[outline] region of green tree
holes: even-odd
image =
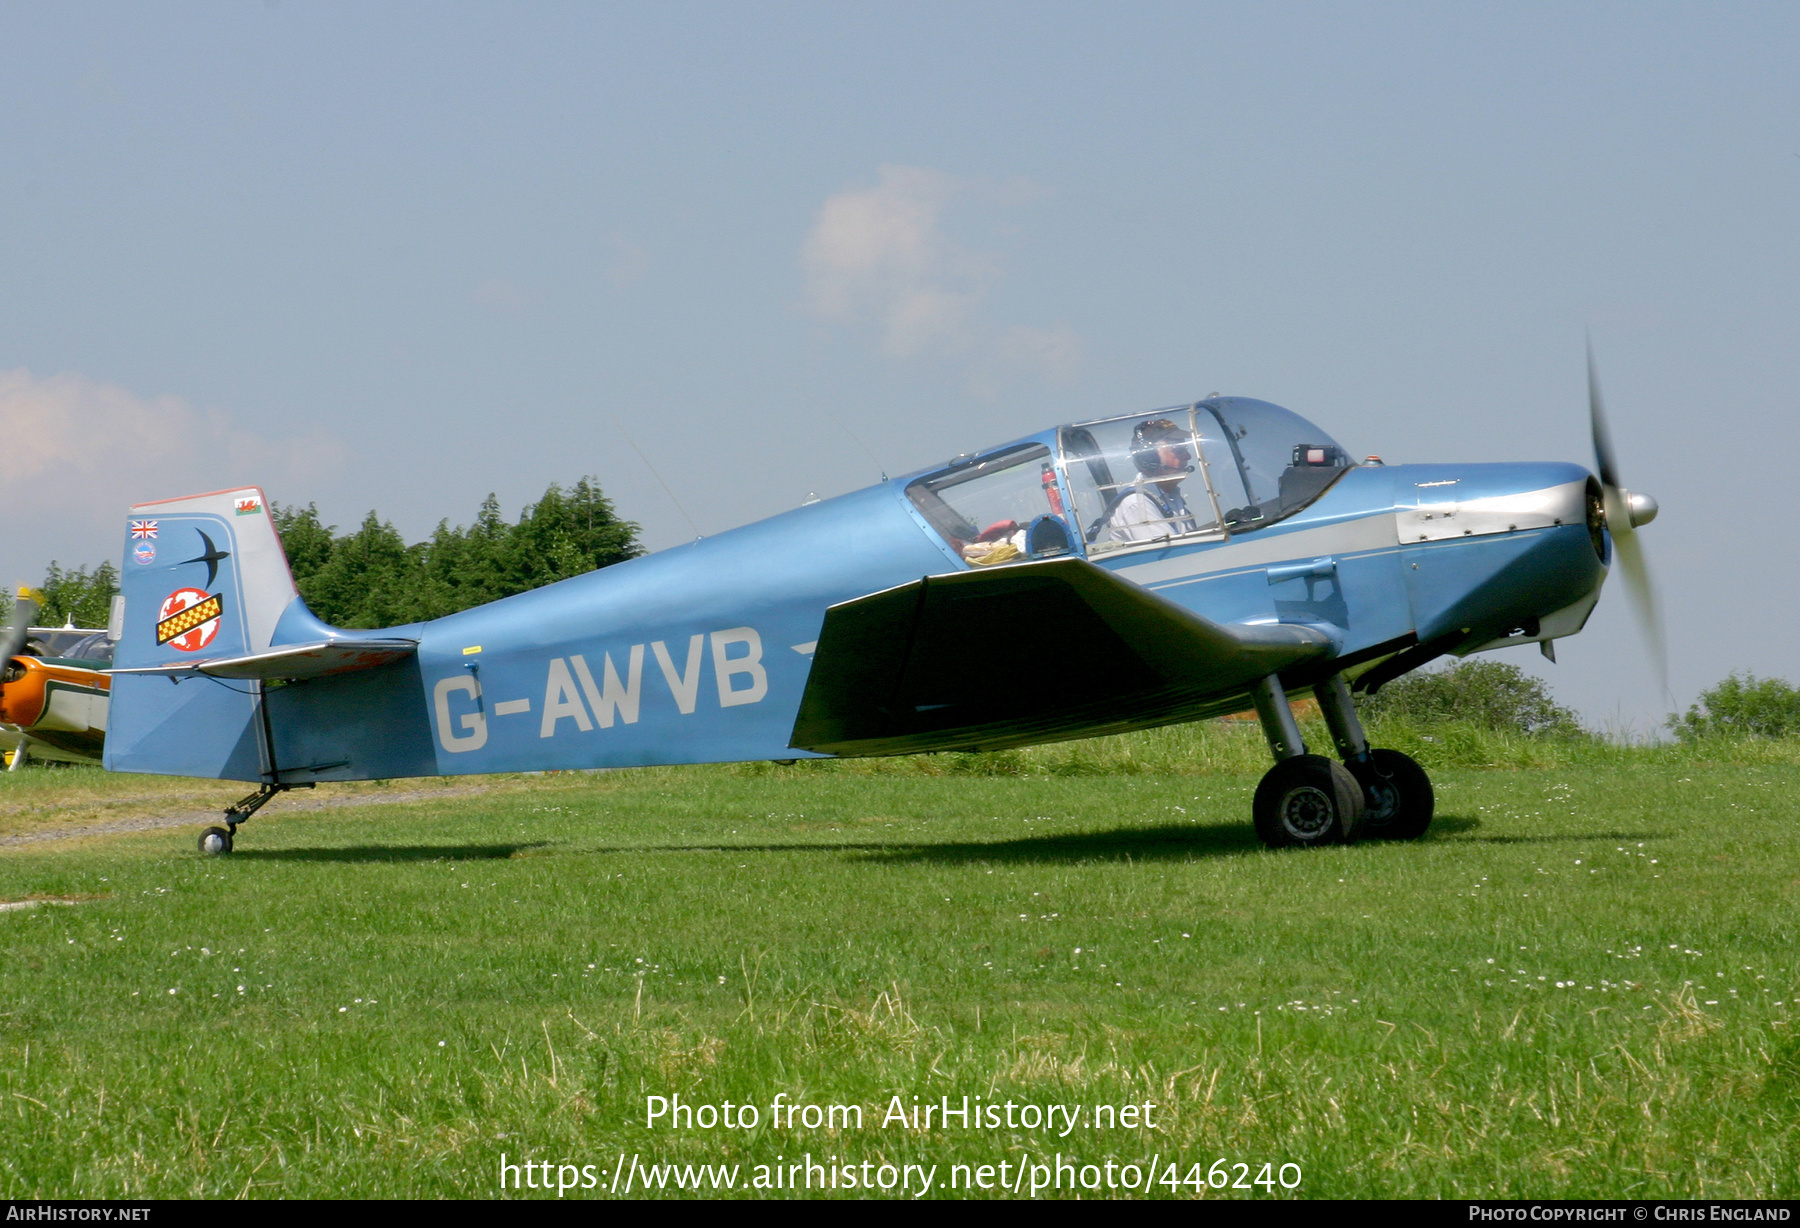
[[[326,622],[345,627],[374,628],[436,618],[638,556],[637,525],[619,519],[594,478],[583,478],[569,491],[553,483],[540,500],[525,509],[517,525],[507,523],[493,493],[484,500],[473,523],[466,528],[441,521],[428,540],[408,547],[391,525],[371,511],[357,531],[343,537],[321,522],[315,507],[271,509],[300,592],[313,612]]]
[[[1722,736],[1784,737],[1800,734],[1800,689],[1781,679],[1771,678],[1760,679],[1750,673],[1740,677],[1734,673],[1709,690],[1702,692],[1697,703],[1681,716],[1671,715],[1667,723],[1683,741]]]
[[[579,571],[569,571],[570,575],[607,566],[636,557],[643,553],[636,541],[637,525],[619,520],[612,504],[601,492],[596,479],[584,476],[566,493],[553,483],[537,506],[528,510],[527,517],[540,531],[548,525],[567,538],[579,559]]]
[[[501,516],[497,499],[490,493],[482,504],[474,523],[467,529],[450,527],[447,521],[441,521],[426,546],[419,586],[415,593],[415,619],[434,618],[480,605],[520,590],[508,586],[503,576],[512,529]]]
[[[421,550],[409,549],[394,527],[371,511],[356,532],[333,541],[330,554],[322,566],[297,587],[309,608],[325,622],[344,627],[373,628],[395,625],[407,621]]]
[[[41,589],[41,608],[37,618],[37,626],[60,626],[68,623],[85,628],[104,628],[108,624],[112,599],[119,591],[117,567],[109,561],[102,562],[90,573],[86,565],[67,572],[53,560]]]
[[[1492,730],[1537,735],[1572,735],[1582,731],[1574,713],[1553,700],[1544,682],[1505,662],[1463,661],[1452,668],[1409,674],[1389,683],[1362,704],[1363,714],[1371,719],[1397,719],[1422,724],[1462,721]]]
[[[315,504],[310,504],[303,509],[270,504],[271,515],[288,560],[289,566],[297,586],[304,585],[329,562],[334,545],[336,526],[327,526],[320,521]]]

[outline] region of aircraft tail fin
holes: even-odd
[[[258,487],[245,487],[136,505],[129,512],[121,579],[123,615],[114,661],[116,670],[142,670],[219,657],[241,657],[269,650],[279,621],[298,596],[266,499]],[[251,780],[265,774],[255,687],[247,682],[191,675],[178,681],[165,676],[115,674],[109,707],[105,762],[108,769]]]

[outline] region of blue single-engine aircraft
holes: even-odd
[[[1655,502],[1618,485],[1590,367],[1591,410],[1599,477],[1568,463],[1383,465],[1373,456],[1359,465],[1319,427],[1274,404],[1234,397],[1059,427],[721,534],[425,623],[368,632],[324,625],[299,598],[261,490],[249,487],[132,507],[105,753],[108,769],[254,781],[259,787],[199,838],[204,853],[229,853],[237,826],[280,791],[331,780],[998,749],[1190,721],[1255,706],[1276,762],[1254,794],[1254,828],[1271,847],[1420,836],[1433,817],[1433,787],[1412,758],[1367,744],[1352,698],[1434,658],[1574,635],[1587,621],[1616,550],[1649,610],[1647,579],[1632,531],[1655,516]],[[1337,758],[1308,752],[1287,697],[1314,693],[1329,727]]]

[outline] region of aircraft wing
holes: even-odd
[[[1322,631],[1292,624],[1224,625],[1204,618],[1083,559],[1067,558],[931,577],[834,606],[827,613],[791,740],[793,747],[841,756],[1000,748],[1137,728],[1236,709],[1251,681],[1333,652],[1333,640]]]
[[[408,656],[417,651],[417,641],[409,639],[363,639],[282,646],[247,655],[173,663],[161,666],[110,670],[113,674],[161,675],[179,677],[198,673],[221,678],[270,681],[310,679],[375,667]]]

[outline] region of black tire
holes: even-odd
[[[1354,842],[1362,834],[1365,794],[1359,782],[1343,765],[1319,755],[1300,755],[1281,760],[1261,779],[1253,800],[1254,825],[1259,838],[1271,848],[1302,847]]]
[[[1405,840],[1417,839],[1426,832],[1434,815],[1435,795],[1427,773],[1415,760],[1401,752],[1389,749],[1373,749],[1368,762],[1357,773],[1363,784],[1365,797],[1365,836],[1371,838]]]
[[[226,828],[214,826],[206,828],[200,835],[198,843],[201,853],[210,856],[228,854],[232,851],[232,833]]]

